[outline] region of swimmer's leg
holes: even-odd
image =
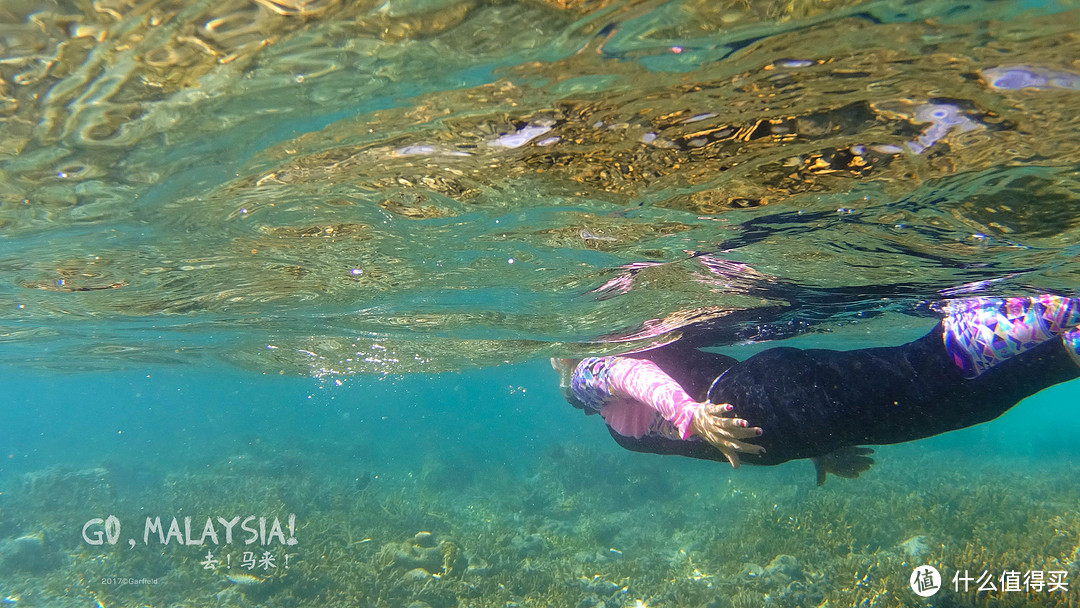
[[[1075,329],[1064,334],[1062,338],[1066,349],[1070,356],[1077,365],[1080,366],[1080,329]]]
[[[1034,348],[1047,341],[1070,332],[1073,338],[1065,338],[1066,347],[1076,355],[1080,346],[1080,335],[1075,330],[1080,324],[1080,299],[1045,294],[1031,297],[989,298],[969,298],[947,302],[945,309],[947,316],[942,320],[945,347],[950,357],[966,378],[975,378],[1001,362]]]
[[[811,460],[815,467],[817,486],[824,485],[828,473],[849,479],[855,479],[862,473],[866,472],[876,462],[870,456],[874,453],[874,449],[854,446],[847,446],[821,456],[812,457]]]

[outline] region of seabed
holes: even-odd
[[[271,450],[234,456],[204,469],[170,473],[136,465],[104,464],[90,469],[52,468],[3,480],[0,508],[0,603],[6,607],[275,607],[340,606],[380,608],[677,607],[1077,606],[1080,601],[1080,489],[1076,464],[956,457],[906,446],[879,451],[877,465],[859,480],[832,479],[816,488],[809,463],[733,472],[719,465],[558,444],[521,469],[431,457],[419,470],[372,473],[361,465],[327,467],[326,456],[339,450]],[[236,527],[228,545],[219,526],[217,545],[161,544],[156,532],[143,544],[145,518],[191,518],[196,541],[207,518],[234,518],[278,518],[291,546],[272,534],[267,545]],[[952,574],[967,569],[974,578],[986,569],[997,579],[1004,571],[1067,571],[1067,591],[1005,591],[953,592]],[[122,522],[116,544],[90,545],[81,538],[85,521],[110,515]],[[943,589],[930,599],[919,598],[907,584],[913,569],[926,563],[942,571]],[[241,564],[244,551],[273,558],[249,568]],[[213,569],[205,565],[208,552],[221,561]],[[295,530],[285,523],[295,513]]]

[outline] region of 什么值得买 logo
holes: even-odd
[[[941,576],[938,570],[932,566],[924,565],[914,569],[909,579],[909,584],[913,592],[922,597],[930,597],[937,593],[941,587]]]

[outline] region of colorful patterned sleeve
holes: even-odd
[[[950,301],[946,308],[947,315],[943,320],[945,346],[950,356],[967,378],[974,378],[1001,362],[1057,336],[1062,336],[1065,345],[1074,355],[1078,343],[1076,329],[1080,322],[1080,301],[1074,298],[1045,294],[1040,296],[1000,298],[978,297]]]
[[[690,426],[694,414],[700,405],[691,398],[681,386],[651,361],[621,357],[585,358],[576,367],[570,383],[572,395],[588,410],[600,413],[606,405],[620,399],[630,399],[653,410],[677,429],[680,438],[687,439],[693,435]]]

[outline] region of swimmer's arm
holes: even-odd
[[[725,416],[732,410],[732,406],[725,404],[699,403],[689,396],[682,387],[655,364],[649,360],[613,357],[607,360],[606,372],[595,377],[607,385],[602,388],[614,398],[627,398],[651,408],[675,426],[684,440],[696,434],[720,450],[735,468],[739,465],[738,452],[759,454],[764,451],[761,447],[739,441],[758,436],[762,432],[758,427],[751,428],[745,420]],[[584,360],[580,365],[587,365],[590,360]]]

